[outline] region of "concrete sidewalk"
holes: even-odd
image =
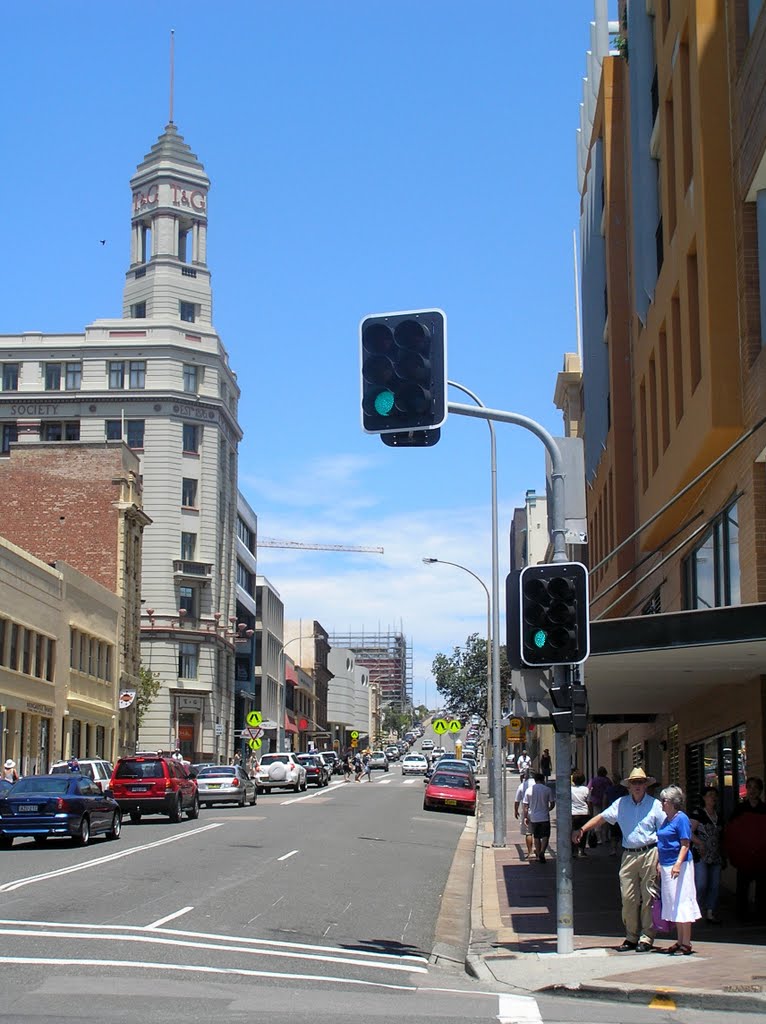
[[[657,936],[655,953],[617,953],[615,949],[623,940],[618,879],[619,857],[610,857],[606,846],[588,850],[588,857],[573,861],[574,895],[574,953],[565,956],[556,954],[556,897],[555,822],[547,863],[526,860],[526,846],[513,813],[513,798],[519,778],[509,774],[508,798],[507,847],[493,848],[492,802],[485,797],[480,800],[472,900],[470,937],[466,966],[478,979],[527,993],[559,991],[670,1008],[678,1005],[766,1014],[766,926],[734,924],[734,914],[723,900],[721,926],[696,923],[691,934],[695,955],[668,957],[659,952],[675,941],[675,935]]]

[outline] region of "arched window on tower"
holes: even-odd
[[[184,263],[190,263],[192,260],[192,228],[187,224],[180,221],[178,229],[178,256],[180,261]]]
[[[145,223],[141,228],[141,262],[146,263],[151,257],[151,239],[152,235],[151,226]]]

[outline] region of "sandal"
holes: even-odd
[[[669,955],[673,955],[679,952],[682,948],[680,944],[676,942],[665,950],[663,951]]]
[[[685,956],[692,955],[694,951],[691,945],[679,944],[678,952]]]

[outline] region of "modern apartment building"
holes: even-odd
[[[213,758],[234,752],[235,650],[230,625],[235,609],[237,454],[241,433],[237,420],[238,386],[226,352],[212,324],[212,295],[206,248],[209,181],[202,166],[171,121],[131,178],[130,251],[121,319],[94,321],[81,335],[33,333],[0,337],[0,423],[4,452],[15,441],[104,443],[123,439],[139,458],[144,510],[153,523],[144,536],[142,568],[142,664],[160,680],[161,688],[143,723],[139,742],[150,749],[180,748],[191,759]]]
[[[746,775],[763,775],[766,764],[766,647],[762,625],[766,611],[766,382],[764,296],[766,292],[766,4],[750,0],[712,4],[702,0],[620,2],[618,24],[607,24],[605,4],[597,3],[578,151],[581,197],[583,372],[582,381],[592,596],[591,656],[584,668],[593,718],[600,726],[593,756],[619,774],[642,762],[663,781],[680,782],[695,799],[704,784],[719,785],[725,814],[740,796]]]
[[[256,710],[261,711],[264,721],[275,723],[274,727],[267,729],[262,752],[278,749],[281,737],[280,728],[280,717],[284,728],[285,686],[284,643],[284,605],[278,591],[266,577],[258,575],[256,579],[256,610],[254,671],[256,702]],[[286,654],[292,654],[292,647]]]

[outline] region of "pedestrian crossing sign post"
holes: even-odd
[[[524,737],[524,723],[522,719],[518,718],[511,718],[506,728],[506,738],[507,742],[520,742]]]

